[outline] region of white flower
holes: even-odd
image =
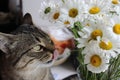
[[[109,5],[109,10],[108,14],[111,14],[108,16],[114,17],[112,16],[119,15],[120,15],[120,1],[118,0],[111,0],[110,7]]]
[[[98,49],[95,45],[94,47],[94,44],[89,45],[90,48],[86,48],[83,50],[83,54],[85,54],[84,60],[84,64],[87,64],[87,69],[92,72],[95,73],[99,73],[104,72],[108,69],[109,63],[108,65],[109,61],[109,57],[105,55],[103,51]],[[87,50],[87,54],[86,52]]]
[[[66,21],[70,23],[68,24],[72,25],[70,26],[73,27],[74,22],[81,20],[82,16],[80,13],[83,12],[80,10],[82,10],[84,6],[82,6],[82,2],[83,3],[85,2],[82,0],[64,0],[64,4],[60,11],[61,11],[61,15],[60,18],[61,22],[65,23]],[[81,6],[80,7],[80,5],[81,5]]]
[[[82,52],[85,53],[89,53],[89,49],[93,50],[94,49],[99,50],[97,51],[102,51],[104,54],[105,55],[111,58],[114,58],[118,56],[119,53],[120,55],[119,51],[120,53],[120,47],[119,43],[110,41],[110,40],[105,37],[106,38],[98,39],[97,41],[93,40],[90,41],[85,48],[86,49]]]
[[[86,0],[84,5],[87,7],[82,11],[84,15],[84,18],[86,18],[90,16],[92,16],[94,20],[94,17],[96,19],[100,17],[104,17],[103,18],[107,16],[105,15],[109,15],[106,13],[110,12],[107,10],[109,10],[110,0]]]
[[[89,39],[85,38],[80,39],[82,38],[76,38],[76,39],[78,43],[77,48],[82,48],[86,46],[87,46],[88,42],[88,40]]]
[[[120,47],[119,42],[115,42],[111,41],[105,37],[103,38],[99,41],[98,42],[98,43],[97,42],[94,44],[99,44],[98,45],[100,48],[101,49],[107,54],[105,55],[109,55],[108,56],[113,58],[118,56],[119,53],[120,55],[119,51],[120,53]]]
[[[47,0],[43,0],[45,1],[41,2],[39,12],[41,18],[52,21],[54,20],[52,19],[56,20],[59,16],[60,14],[59,13],[59,9],[61,2],[57,2],[56,4],[56,1],[52,0],[53,1]]]
[[[90,52],[85,55],[84,63],[87,64],[87,69],[92,72],[94,73],[98,73],[105,72],[108,68],[109,64],[108,66],[109,60],[110,59],[106,56],[105,55],[102,51],[95,49],[89,50],[91,49],[87,50]],[[92,45],[91,44],[91,46],[92,46]]]
[[[85,47],[89,42],[89,41],[93,40],[97,40],[97,37],[103,37],[104,33],[103,32],[103,27],[105,27],[104,23],[103,25],[99,20],[98,23],[95,24],[95,23],[88,21],[90,22],[85,23],[87,22],[83,23],[85,22],[82,23],[85,27],[82,28],[80,32],[79,30],[78,33],[80,37],[80,38],[75,39],[79,42],[78,43],[77,47],[80,48]]]
[[[111,40],[115,42],[120,42],[120,16],[117,16],[115,17],[110,20],[109,21],[108,26],[107,26],[103,29],[103,33],[104,32],[106,37],[107,37]]]
[[[108,23],[109,17],[106,16],[106,17],[101,17],[101,16],[98,17],[98,16],[94,17],[93,16],[89,16],[83,19],[83,21],[81,21],[81,23],[83,26],[88,26],[89,27],[89,26],[92,27],[92,26],[96,26],[99,27],[99,26],[102,27],[104,25],[105,26]],[[101,25],[101,26],[100,25]]]
[[[58,21],[59,19],[60,14],[59,7],[58,9],[54,9],[52,13],[51,12],[50,21],[54,23]]]
[[[60,18],[58,22],[68,28],[70,28],[74,26],[74,21],[71,19],[67,17],[61,20]],[[60,17],[61,17],[61,16],[60,15]]]
[[[80,48],[85,47],[88,43],[90,39],[90,34],[91,30],[87,29],[82,29],[82,31],[78,31],[78,33],[80,37],[81,38],[75,38],[78,43],[77,47]]]
[[[111,3],[114,5],[119,5],[120,3],[120,1],[118,0],[111,0]]]

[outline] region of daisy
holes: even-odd
[[[103,31],[105,33],[105,37],[106,36],[111,40],[115,42],[120,42],[120,16],[117,16],[115,17],[110,20],[109,21],[108,26],[105,27]]]
[[[60,17],[58,23],[62,24],[63,25],[68,28],[72,28],[74,25],[74,21],[71,19],[67,17],[65,18],[61,20],[61,19]],[[61,15],[60,16],[61,18]]]
[[[107,55],[110,57],[114,57],[113,58],[118,56],[118,55],[120,51],[120,47],[119,43],[110,41],[110,40],[105,37],[106,38],[102,38],[99,42],[98,40],[98,45],[100,49],[104,51],[106,54]],[[96,44],[97,44],[97,43],[96,42]]]
[[[84,15],[83,15],[86,19],[88,16],[92,16],[93,18],[100,17],[104,17],[108,14],[105,14],[108,12],[110,3],[110,0],[86,0],[84,5],[86,6],[84,10],[82,11]]]
[[[84,64],[87,64],[87,69],[92,72],[95,73],[99,73],[104,72],[108,69],[109,63],[108,65],[109,61],[109,57],[106,56],[102,50],[99,50],[95,45],[94,47],[92,43],[90,46],[89,44],[89,48],[85,48],[82,53],[85,54],[84,60]],[[87,50],[87,54],[86,52]]]
[[[86,6],[82,6],[82,2],[83,3],[85,2],[81,0],[65,0],[64,3],[63,7],[60,9],[61,13],[60,20],[64,23],[67,21],[68,22],[72,25],[75,23],[73,22],[76,22],[80,20],[82,19],[82,16],[80,13],[83,12],[81,10]],[[72,27],[74,26],[70,26]],[[80,5],[81,5],[81,6],[80,6]],[[81,19],[80,19],[80,18],[81,18]]]
[[[49,18],[53,20],[53,19],[56,20],[59,16],[60,15],[58,10],[61,3],[59,2],[55,3],[57,2],[53,0],[52,1],[48,0],[43,0],[45,1],[41,2],[39,12],[41,18],[45,19],[49,19]]]
[[[80,37],[81,38],[75,38],[75,39],[78,43],[77,47],[80,48],[85,47],[88,43],[90,39],[90,34],[91,30],[84,28],[86,29],[82,29],[82,31],[78,31],[78,33]]]
[[[106,26],[102,23],[100,22],[102,21],[96,21],[99,23],[95,23],[88,21],[86,26],[86,22],[84,23],[85,22],[82,23],[84,27],[79,31],[78,32],[78,33],[80,37],[75,39],[79,42],[78,43],[77,47],[80,48],[85,47],[89,42],[89,41],[93,40],[97,40],[97,37],[103,37],[104,35],[103,31],[103,27],[104,27]]]
[[[79,31],[78,32],[78,33],[80,37],[78,38],[76,38],[76,39],[78,43],[77,47],[80,48],[85,47],[89,42],[89,41],[93,40],[97,40],[97,37],[103,37],[104,36],[103,29],[106,25],[100,20],[96,20],[96,22],[91,21],[87,20],[86,19],[83,23],[82,21],[82,25],[85,26]]]
[[[92,40],[87,44],[87,46],[85,47],[85,50],[83,51],[84,53],[89,53],[89,51],[88,51],[90,48],[92,51],[94,49],[98,50],[98,51],[102,51],[107,56],[111,58],[111,57],[114,58],[117,57],[120,54],[119,52],[120,52],[120,46],[119,43],[116,42],[113,42],[108,39],[106,37],[103,37],[103,38],[98,37],[96,41],[95,40]],[[91,46],[91,45],[93,45]],[[93,46],[93,47],[92,47]]]
[[[50,20],[52,23],[56,23],[59,19],[60,14],[59,7],[55,9],[54,9],[52,13],[51,12]]]
[[[120,15],[120,1],[118,0],[111,0],[111,1],[109,9],[109,13],[107,14],[111,14],[109,15],[113,17],[115,15]]]
[[[98,36],[102,37],[103,35],[102,27],[105,25],[100,25],[102,24],[98,25],[90,25],[89,27],[85,27],[81,30],[82,31],[77,33],[82,37],[87,37],[87,38],[96,40]],[[88,36],[86,36],[81,34],[84,33]]]
[[[86,46],[87,46],[89,40],[86,38],[81,38],[83,39],[79,38],[76,38],[77,43],[78,41],[77,48],[82,48]]]
[[[120,1],[118,0],[111,0],[111,3],[114,5],[119,5],[120,3]]]

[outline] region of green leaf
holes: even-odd
[[[73,28],[71,28],[71,32],[72,31],[74,36],[76,37],[74,38],[79,38],[78,32],[77,29]]]
[[[74,23],[74,28],[78,29],[76,30],[81,30],[83,27],[79,21],[78,21]]]

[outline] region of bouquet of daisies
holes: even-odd
[[[60,25],[68,28],[73,33],[74,37],[74,39],[76,42],[75,54],[78,54],[78,56],[74,58],[79,62],[77,70],[81,79],[86,80],[119,80],[120,76],[120,1],[118,0],[45,0],[41,2],[39,11],[40,15],[40,18],[47,20],[51,23],[54,24],[60,24]]]

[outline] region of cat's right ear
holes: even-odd
[[[30,13],[26,13],[23,18],[23,24],[28,24],[33,25],[32,17]]]
[[[0,50],[7,54],[11,53],[10,52],[9,49],[10,51],[8,44],[12,41],[14,37],[13,38],[14,35],[3,33],[0,32]]]

